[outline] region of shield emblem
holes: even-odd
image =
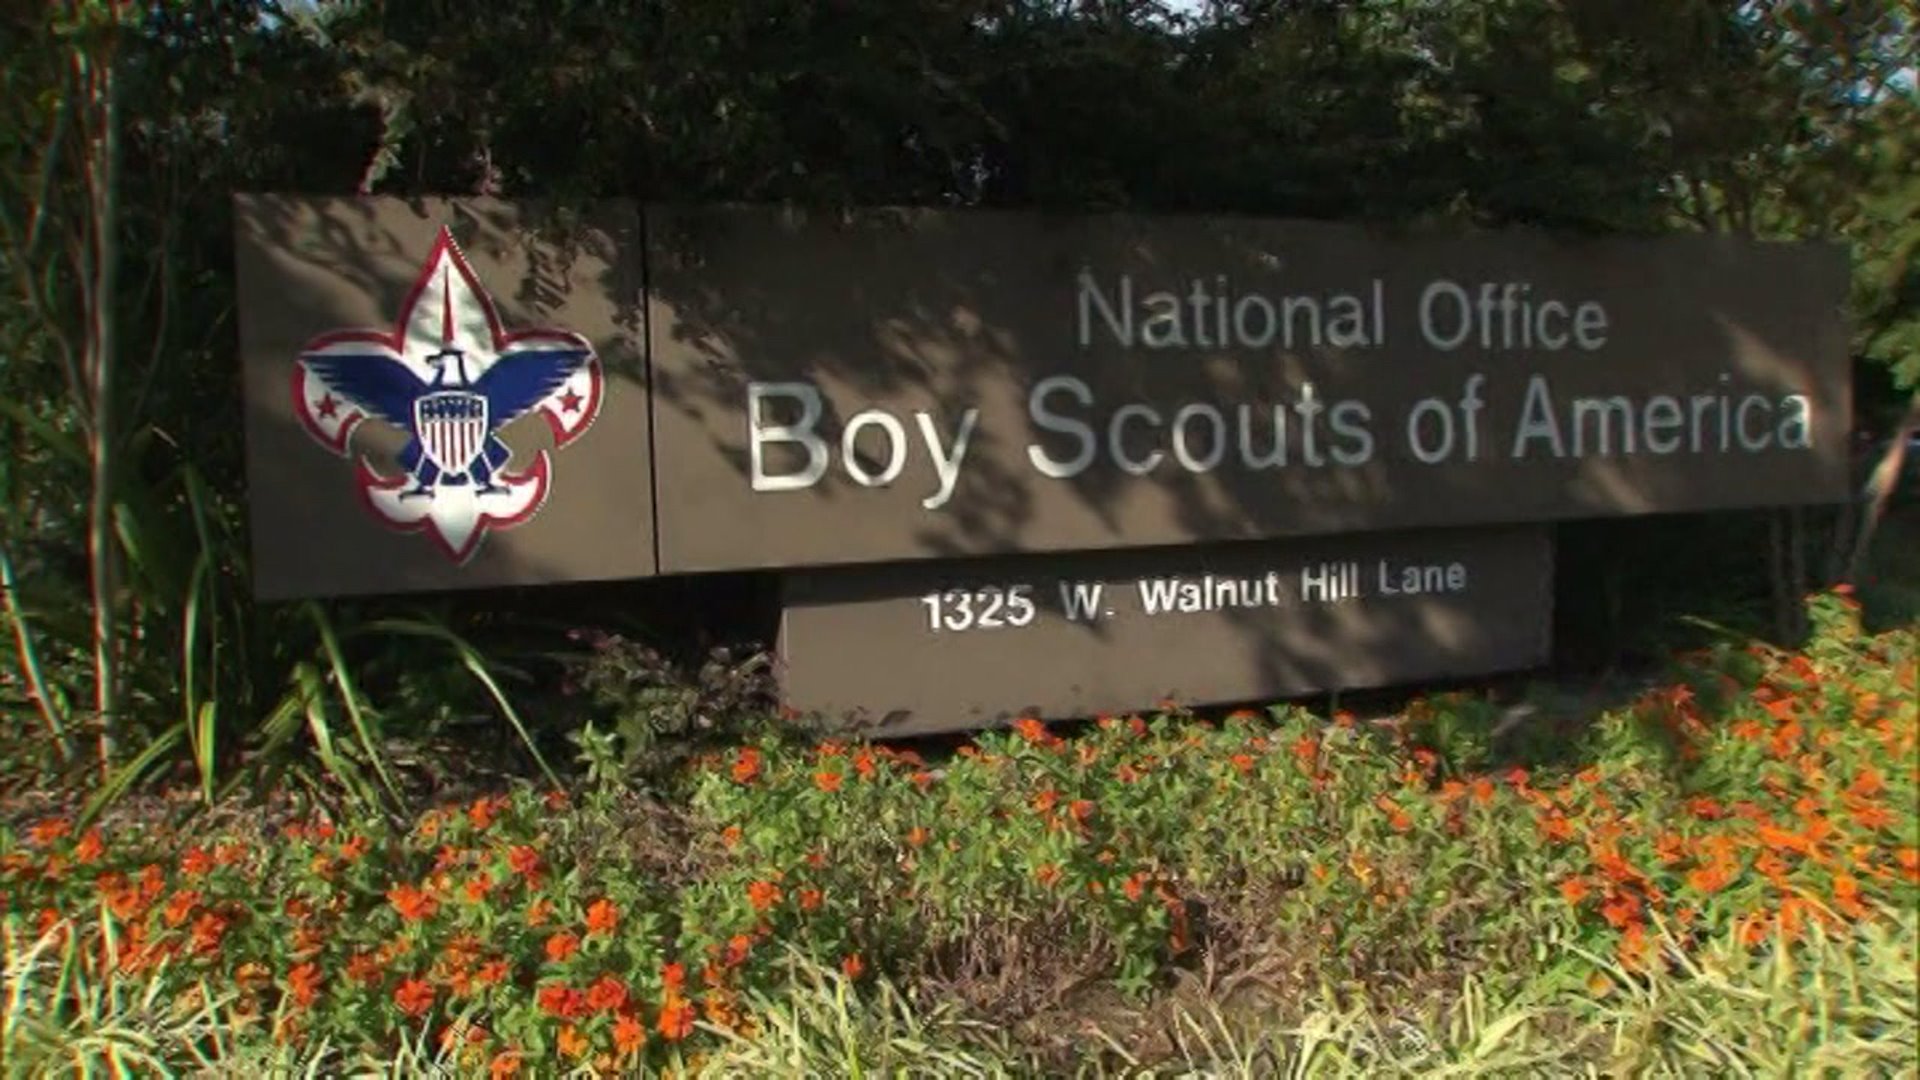
[[[483,448],[488,434],[489,409],[487,399],[478,393],[464,390],[445,390],[424,394],[414,404],[415,428],[426,457],[446,475],[464,474]]]

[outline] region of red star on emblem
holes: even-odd
[[[324,418],[335,418],[338,403],[331,393],[327,393],[315,404],[318,416]]]
[[[565,412],[572,413],[578,412],[583,401],[579,394],[570,389],[559,399]]]

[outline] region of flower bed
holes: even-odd
[[[1209,722],[1182,713],[1106,718],[1066,737],[1032,720],[986,734],[937,763],[904,749],[860,742],[810,743],[780,731],[694,763],[673,806],[646,809],[614,791],[543,792],[524,786],[427,812],[404,829],[318,817],[276,830],[79,833],[57,818],[0,837],[9,957],[64,944],[90,978],[140,978],[159,1001],[219,998],[244,1039],[327,1042],[376,1058],[422,1042],[479,1074],[550,1073],[553,1060],[609,1071],[688,1058],[763,1023],[752,1003],[790,983],[792,955],[837,968],[856,985],[879,976],[928,988],[1008,1021],[1046,1011],[1063,972],[1144,1001],[1176,970],[1217,958],[1284,957],[1279,980],[1387,991],[1470,970],[1513,973],[1581,952],[1613,961],[1585,965],[1590,992],[1680,963],[1701,942],[1727,937],[1757,949],[1838,933],[1920,906],[1915,634],[1860,635],[1844,595],[1820,598],[1821,637],[1804,653],[1726,648],[1688,658],[1678,679],[1601,719],[1563,761],[1499,765],[1484,746],[1485,705],[1460,695],[1423,701],[1392,731],[1286,708]]]

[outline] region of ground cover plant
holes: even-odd
[[[4,1053],[13,1074],[42,1075],[126,1067],[236,1075],[266,1066],[527,1076],[671,1069],[833,1073],[874,1066],[963,1075],[1205,1068],[1235,1074],[1421,1071],[1443,1063],[1527,1069],[1659,1067],[1714,1072],[1830,1065],[1861,1075],[1907,1068],[1915,1050],[1915,911],[1920,902],[1915,629],[1865,633],[1844,590],[1809,604],[1815,635],[1801,651],[1725,644],[1684,656],[1672,678],[1577,734],[1543,729],[1514,745],[1488,742],[1490,705],[1468,694],[1428,697],[1385,726],[1289,707],[1206,720],[1173,707],[1060,732],[1027,720],[938,756],[861,740],[819,741],[782,725],[681,766],[656,799],[614,781],[567,791],[521,782],[394,823],[297,806],[166,828],[86,827],[54,815],[0,833],[8,989]]]

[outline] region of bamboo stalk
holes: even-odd
[[[92,301],[88,309],[89,397],[93,417],[91,486],[89,511],[88,546],[94,620],[93,635],[99,760],[103,777],[111,777],[118,752],[120,697],[120,656],[117,567],[113,521],[117,461],[116,369],[117,331],[119,115],[112,43],[98,61],[81,53],[76,58],[89,111],[94,112],[98,127],[90,132],[84,165],[91,220]],[[121,6],[116,2],[109,10],[117,17]]]

